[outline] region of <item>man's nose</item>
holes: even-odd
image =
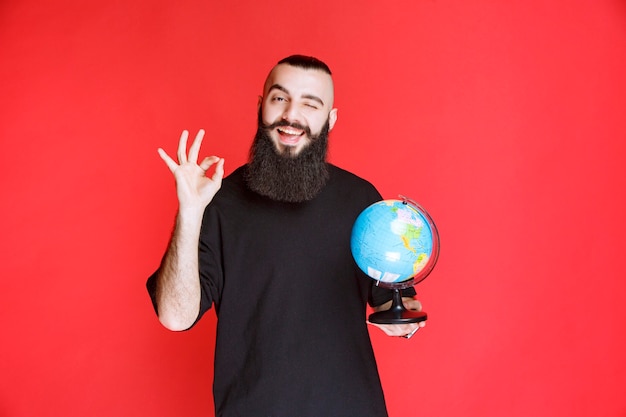
[[[300,117],[299,110],[298,112],[297,106],[290,102],[291,103],[288,103],[282,115],[282,119],[292,123],[296,122],[299,123],[301,122]]]

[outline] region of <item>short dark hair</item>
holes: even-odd
[[[309,70],[309,69],[318,70],[322,71],[330,75],[332,75],[330,68],[322,61],[316,58],[311,56],[297,55],[291,55],[279,61],[278,64],[287,64],[296,67]]]

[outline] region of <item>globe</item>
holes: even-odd
[[[358,267],[371,278],[378,281],[380,285],[391,288],[406,288],[424,279],[431,271],[438,257],[439,245],[438,233],[434,223],[428,213],[418,204],[404,197],[402,200],[390,199],[374,203],[361,212],[354,223],[351,236],[351,251]]]

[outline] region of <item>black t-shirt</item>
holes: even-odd
[[[217,417],[297,417],[344,416],[379,417],[387,415],[381,386],[365,320],[366,302],[376,306],[390,299],[390,292],[378,287],[358,269],[350,253],[351,228],[359,212],[382,197],[370,183],[346,171],[331,165],[329,182],[313,200],[302,203],[281,203],[261,196],[247,189],[243,177],[245,165],[223,180],[222,187],[205,211],[199,247],[199,257],[202,298],[199,319],[214,303],[218,318],[215,358],[214,392]]]

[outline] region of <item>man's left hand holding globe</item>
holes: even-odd
[[[426,321],[421,321],[417,323],[399,324],[379,324],[368,322],[368,324],[378,327],[386,334],[390,336],[400,337],[410,339],[418,330],[426,325]],[[422,311],[422,307],[421,302],[415,299],[407,297],[402,298],[404,306],[407,310]],[[390,301],[374,308],[374,311],[383,311],[387,310],[391,307],[392,301]]]

